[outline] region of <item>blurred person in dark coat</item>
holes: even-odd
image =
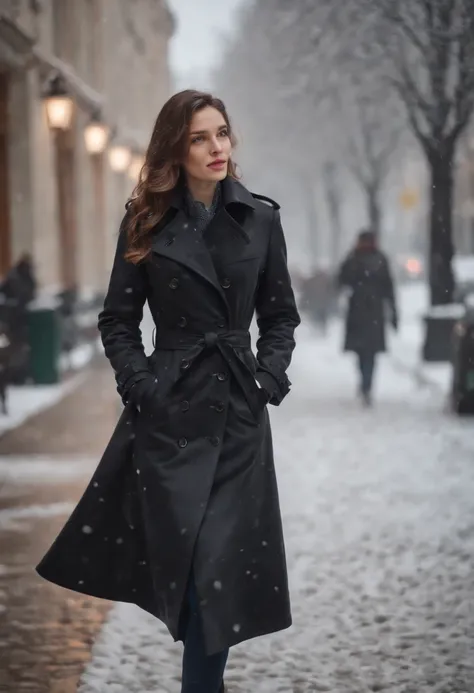
[[[347,288],[350,293],[346,319],[346,329],[344,351],[356,352],[360,379],[359,392],[365,405],[370,405],[377,354],[386,350],[386,323],[388,317],[394,329],[398,329],[398,315],[392,278],[388,259],[378,247],[376,236],[371,230],[365,230],[360,232],[355,246],[344,261],[340,269],[338,280],[339,286]]]
[[[0,289],[5,298],[12,300],[21,308],[25,308],[36,296],[37,285],[32,258],[28,253],[24,253],[8,273]]]
[[[32,257],[29,253],[23,253],[17,262],[8,272],[0,285],[1,317],[3,329],[7,330],[10,343],[9,349],[2,351],[4,357],[2,361],[2,375],[4,382],[19,384],[25,383],[29,375],[29,356],[28,315],[28,304],[35,299],[37,291],[37,284]]]

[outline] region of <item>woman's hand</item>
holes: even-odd
[[[150,374],[150,375],[133,384],[128,393],[128,401],[132,402],[137,408],[140,411],[152,403],[158,392],[157,381],[155,377]]]

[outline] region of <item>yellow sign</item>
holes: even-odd
[[[417,190],[413,188],[405,188],[400,194],[399,198],[399,202],[402,208],[406,210],[412,209],[417,206],[419,199],[419,195]]]

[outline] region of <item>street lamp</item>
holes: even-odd
[[[138,180],[141,170],[145,162],[145,156],[137,154],[132,157],[132,159],[128,169],[128,174],[130,179],[135,182]]]
[[[71,127],[74,107],[74,103],[68,91],[64,78],[58,73],[51,78],[43,90],[42,96],[45,104],[49,127],[54,130],[67,130]]]
[[[101,120],[100,116],[96,113],[92,117],[84,131],[84,136],[86,148],[89,154],[94,155],[102,154],[106,150],[110,132],[109,126]]]
[[[129,167],[132,160],[132,152],[128,146],[115,144],[111,146],[108,153],[110,166],[113,171],[117,173],[124,173]]]

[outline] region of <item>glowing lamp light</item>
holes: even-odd
[[[49,80],[48,84],[43,93],[43,100],[45,104],[46,111],[49,127],[54,130],[68,130],[71,126],[74,108],[74,102],[68,92],[63,78],[58,74]]]
[[[112,170],[117,173],[124,173],[129,167],[132,160],[132,154],[129,148],[123,145],[113,145],[109,150],[108,154],[109,156],[109,163]]]
[[[94,155],[102,154],[105,150],[108,143],[110,132],[110,128],[96,116],[95,116],[86,127],[84,132],[84,136],[86,148],[89,154]]]

